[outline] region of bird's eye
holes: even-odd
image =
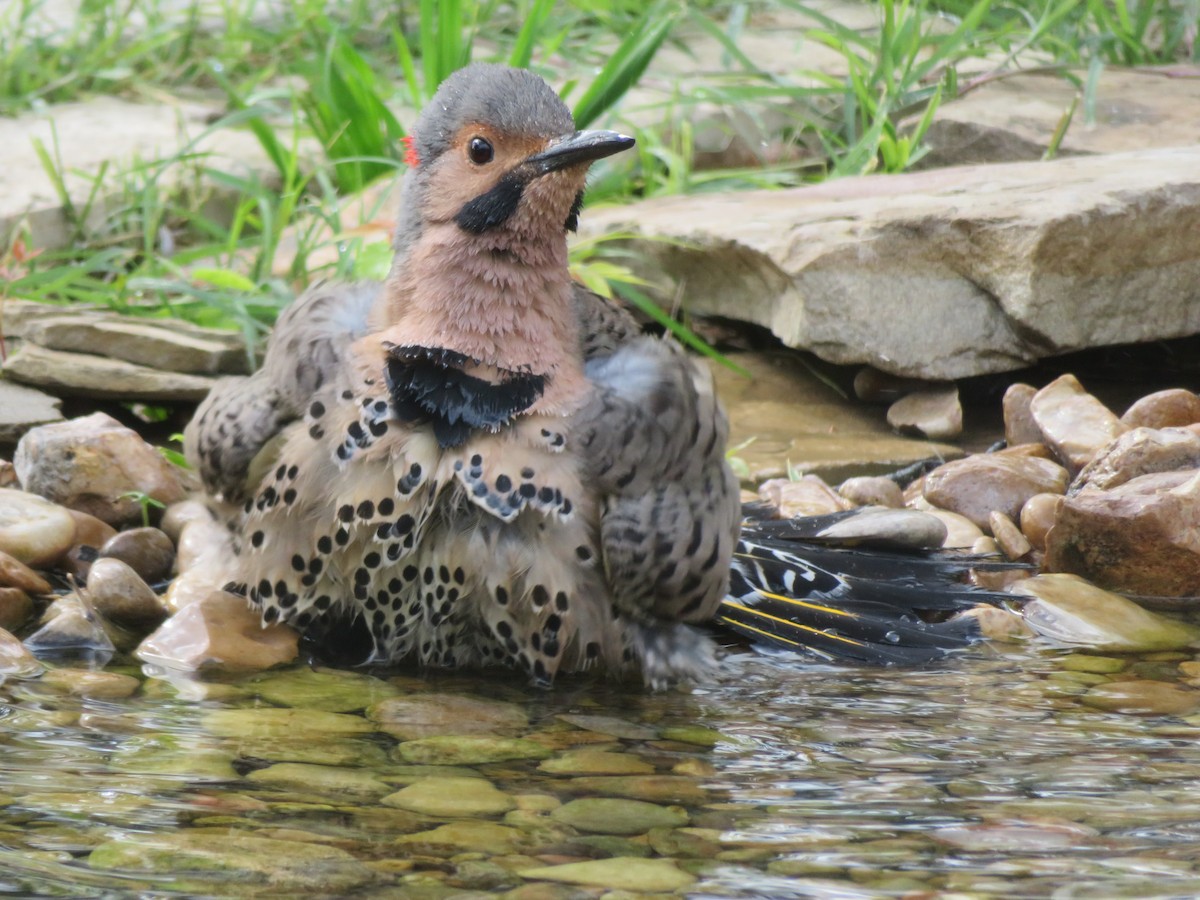
[[[471,139],[468,145],[468,153],[469,157],[473,163],[481,165],[491,162],[494,155],[494,150],[492,144],[487,140],[481,137],[476,137]]]

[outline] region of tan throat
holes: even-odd
[[[478,361],[481,368],[546,376],[546,390],[530,411],[548,415],[568,415],[583,402],[587,386],[580,354],[579,327],[573,303],[565,236],[555,235],[552,240],[526,240],[504,229],[482,235],[469,235],[451,222],[427,226],[402,267],[395,268],[385,284],[384,302],[376,310],[378,331],[363,341],[381,349],[384,343],[448,349]]]

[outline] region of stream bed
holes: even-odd
[[[0,693],[0,895],[90,897],[270,896],[440,898],[508,897],[521,900],[662,894],[721,898],[1026,897],[1192,897],[1200,894],[1200,718],[1188,710],[1190,654],[1088,655],[1032,645],[986,644],[923,670],[833,667],[792,656],[733,651],[713,684],[659,694],[588,678],[566,679],[547,692],[506,676],[344,672],[299,666],[221,682],[148,678],[135,666],[111,665],[96,676],[53,669],[40,679],[7,679]],[[1095,708],[1096,686],[1138,681],[1138,715]]]

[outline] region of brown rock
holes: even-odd
[[[16,587],[0,587],[0,628],[11,632],[19,630],[32,618],[34,609],[32,601],[26,592]]]
[[[26,565],[5,552],[0,551],[0,587],[15,588],[25,592],[36,594],[50,593],[51,587],[47,581]]]
[[[1018,560],[1025,556],[1032,550],[1032,546],[1010,517],[999,511],[993,511],[989,517],[989,525],[996,543],[1004,554],[1011,560]]]
[[[1033,457],[1043,459],[1054,460],[1054,456],[1045,444],[1039,443],[1023,443],[1010,445],[995,451],[993,455],[1008,456]]]
[[[1166,715],[1181,716],[1196,712],[1200,707],[1200,692],[1185,689],[1171,683],[1148,680],[1138,680],[1095,685],[1079,699],[1084,705],[1099,709],[1137,715]]]
[[[1062,375],[1036,393],[1030,404],[1031,412],[1045,442],[1073,475],[1087,465],[1098,451],[1124,432],[1126,428],[1114,414],[1098,400],[1086,392],[1074,375]]]
[[[275,624],[263,627],[259,614],[252,610],[245,599],[223,591],[214,591],[203,599],[188,605],[169,619],[137,648],[136,654],[139,659],[168,669],[239,672],[260,670],[289,662],[297,656],[298,634],[286,626]]]
[[[993,511],[999,511],[1013,519],[1017,518],[1024,503],[1032,496],[1039,493],[1061,493],[1066,489],[1068,478],[1065,470],[1053,462],[1034,457],[1004,456],[982,454],[945,464],[926,475],[924,498],[935,506],[961,514],[982,528],[988,527],[989,517]]]
[[[5,629],[0,628],[0,676],[12,676],[20,678],[32,677],[45,671],[45,666],[36,659],[18,638]]]
[[[76,524],[75,545],[90,547],[98,551],[104,544],[118,533],[111,525],[92,515],[73,509],[69,511]]]
[[[166,606],[132,567],[117,558],[99,558],[92,564],[87,581],[88,597],[93,608],[102,615],[116,623],[145,633],[165,619],[168,613]]]
[[[1159,429],[1138,427],[1122,435],[1098,452],[1073,480],[1068,493],[1075,493],[1084,489],[1111,489],[1142,475],[1200,467],[1200,434],[1185,428],[1167,428]]]
[[[1190,470],[1143,475],[1108,491],[1085,491],[1065,499],[1055,524],[1046,537],[1046,571],[1075,573],[1105,588],[1145,595],[1168,597],[1188,597],[1200,595],[1200,471]]]
[[[959,549],[972,547],[978,539],[984,537],[982,530],[971,520],[957,513],[933,508],[922,510],[937,518],[946,526],[947,534],[941,546],[945,549]]]
[[[10,461],[4,459],[0,459],[0,488],[18,487],[17,477],[14,467]]]
[[[1131,405],[1121,417],[1121,422],[1129,428],[1147,427],[1154,428],[1182,427],[1200,422],[1200,396],[1190,391],[1182,389],[1169,389],[1146,395]]]
[[[899,508],[903,506],[903,492],[894,480],[882,476],[859,476],[845,480],[836,490],[845,499],[858,506],[879,506],[891,508]]]
[[[1031,496],[1022,507],[1020,517],[1020,526],[1023,533],[1033,548],[1044,552],[1046,545],[1046,535],[1057,519],[1058,511],[1063,501],[1063,495],[1044,493]]]
[[[177,470],[135,432],[103,413],[33,429],[20,440],[13,462],[26,490],[95,516],[112,525],[130,523],[141,519],[142,507],[130,493],[143,493],[161,503],[172,503],[182,499],[184,493]]]
[[[839,495],[818,476],[806,475],[797,480],[771,479],[762,483],[759,488],[760,499],[776,508],[782,518],[820,515],[852,509],[852,505]]]
[[[963,425],[962,412],[957,386],[951,384],[944,387],[926,389],[908,394],[892,404],[887,413],[888,424],[898,431],[916,433],[930,438],[942,440],[956,437],[961,434]]]
[[[100,549],[100,556],[117,559],[127,564],[145,583],[150,584],[162,581],[170,574],[175,557],[175,548],[165,533],[154,527],[141,527],[120,532],[105,543]]]

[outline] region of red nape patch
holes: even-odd
[[[401,139],[406,148],[406,152],[404,158],[404,163],[411,167],[416,167],[420,165],[420,159],[414,144],[414,139],[412,135],[407,135]]]

